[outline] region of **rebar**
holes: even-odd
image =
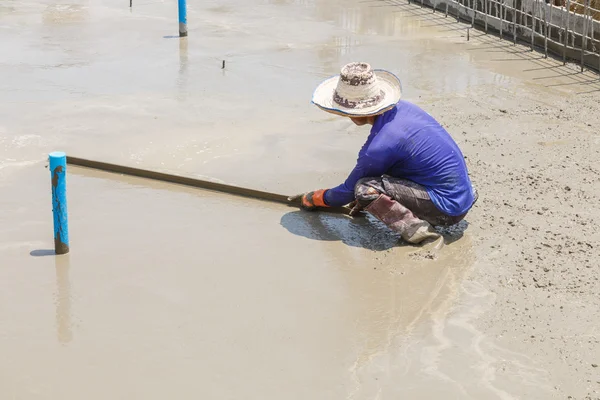
[[[487,35],[488,31],[488,16],[489,12],[488,5],[488,0],[483,0],[484,2],[485,21],[485,32]]]
[[[462,6],[462,3],[461,5],[460,0],[458,0],[457,3],[456,18],[457,23],[460,22],[460,10],[461,10],[460,6]]]
[[[587,66],[600,72],[600,40],[594,38],[595,24],[600,23],[594,19],[600,11],[592,7],[594,3],[590,0],[566,0],[560,5],[554,5],[554,1],[540,0],[442,0],[432,0],[427,4],[421,0],[420,7],[431,7],[434,13],[440,11],[447,18],[450,13],[460,23],[462,16],[469,27],[466,40],[470,40],[471,29],[475,28],[477,24],[486,35],[492,31],[499,35],[499,40],[509,39],[512,32],[512,43],[516,46],[519,40],[529,45],[531,51],[538,51],[547,59],[551,53],[563,60],[563,65],[572,60],[580,63],[583,70]],[[456,8],[454,14],[452,8]]]
[[[548,25],[548,17],[547,19],[546,14],[548,11],[548,7],[550,7],[550,23],[552,23],[552,8],[555,8],[554,7],[551,2],[550,4],[545,7],[544,8],[544,58],[548,58],[548,35],[550,35],[550,28]]]
[[[568,30],[570,11],[570,0],[567,0],[566,14],[565,33],[564,42],[563,61],[563,65],[566,65],[566,53],[568,40],[569,30]]]
[[[513,0],[513,45],[516,45],[517,38],[516,33],[516,14],[517,16],[516,7],[516,0]]]
[[[502,0],[500,7],[500,27],[499,31],[500,35],[500,39],[504,38],[503,37],[503,19],[504,21],[503,14],[502,16],[503,10],[504,0]]]
[[[585,71],[584,70],[584,65],[585,51],[587,44],[588,22],[588,18],[589,6],[590,0],[586,0],[585,2],[584,17],[584,24],[582,34],[581,59],[581,72]]]
[[[532,12],[531,31],[531,51],[535,50],[534,49],[534,45],[535,27],[535,20],[536,22],[535,16],[537,1],[538,0],[533,0]]]

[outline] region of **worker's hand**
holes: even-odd
[[[362,215],[361,212],[363,209],[363,207],[359,204],[357,200],[354,200],[347,206],[352,209],[350,210],[349,215],[353,217]]]
[[[301,208],[307,211],[311,211],[315,210],[319,207],[329,207],[325,204],[324,195],[327,189],[322,189],[320,190],[314,191],[289,197],[287,201],[293,202],[300,201]]]

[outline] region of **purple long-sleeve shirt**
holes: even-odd
[[[364,177],[377,177],[385,175],[411,180],[425,187],[434,205],[447,215],[454,216],[462,215],[473,205],[474,193],[463,155],[449,133],[430,115],[414,104],[401,100],[394,108],[377,117],[366,142],[360,150],[356,165],[344,183],[326,191],[324,198],[328,206],[342,206],[354,201],[354,188],[358,180]]]

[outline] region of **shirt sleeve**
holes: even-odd
[[[334,188],[327,190],[324,197],[325,203],[329,206],[336,207],[343,206],[351,202],[355,199],[354,190],[356,184],[359,179],[366,177],[379,177],[386,173],[394,163],[398,161],[394,150],[395,146],[390,146],[386,143],[379,143],[375,140],[369,147],[360,152],[356,165],[347,178],[345,182]]]

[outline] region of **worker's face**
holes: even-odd
[[[369,123],[369,117],[352,117],[350,118],[354,124],[358,126],[362,126],[368,123]]]

